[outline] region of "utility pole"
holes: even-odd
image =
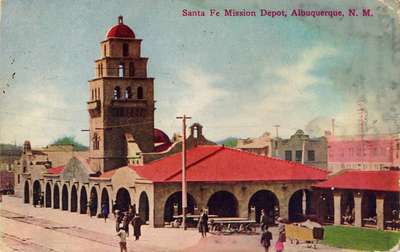
[[[333,117],[331,120],[331,135],[334,136],[335,134],[335,120]]]
[[[191,119],[191,117],[188,117],[184,114],[183,116],[179,116],[175,118],[177,119],[181,119],[182,121],[182,225],[184,229],[185,231],[186,229],[186,221],[187,201],[187,194],[186,173],[186,121],[187,119]]]
[[[276,129],[276,138],[280,137],[279,136],[278,131],[278,127],[279,129],[280,125],[274,125],[273,127],[277,128]]]
[[[302,153],[301,160],[301,164],[304,164],[305,162],[305,149],[306,141],[307,140],[303,139],[302,144]]]
[[[359,110],[358,108],[360,119],[359,117],[359,121],[360,125],[359,126],[361,146],[361,169],[364,170],[365,152],[364,139],[365,134],[366,130],[366,124],[367,118],[366,114],[367,112],[364,105],[366,105],[361,100],[358,104],[359,106]]]

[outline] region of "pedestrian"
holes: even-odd
[[[269,246],[270,248],[272,238],[272,234],[269,230],[268,232],[268,225],[265,229],[265,231],[263,231],[260,242],[263,247],[264,247],[266,252],[270,251],[269,250]]]
[[[92,217],[92,212],[93,204],[93,200],[94,199],[90,198],[88,203],[89,211],[89,216]]]
[[[121,227],[120,226],[117,234],[117,236],[121,237],[120,238],[120,243],[119,241],[120,247],[120,252],[127,252],[127,241],[126,243],[127,234],[123,228]]]
[[[286,242],[286,238],[285,225],[284,226],[283,220],[280,216],[277,220],[278,222],[278,240],[282,242]]]
[[[284,244],[279,238],[275,244],[275,246],[276,252],[282,252],[284,249]]]
[[[122,224],[123,228],[126,232],[126,235],[129,236],[129,222],[128,215],[129,214],[125,213],[122,220]]]
[[[141,235],[141,226],[143,223],[143,222],[139,215],[137,214],[135,214],[135,216],[132,221],[133,231],[134,237],[135,235],[135,240],[139,240],[139,238]]]
[[[268,227],[268,218],[265,212],[265,209],[262,209],[261,211],[260,222],[261,226],[261,230],[262,232],[266,230]]]
[[[41,193],[40,198],[40,207],[43,208],[44,206],[44,193]]]
[[[128,215],[128,222],[131,223],[131,222],[135,216],[136,214],[136,212],[135,205],[132,206],[132,205],[129,206]]]
[[[105,223],[107,219],[109,214],[108,204],[104,202],[102,205],[101,212],[104,218]]]
[[[132,216],[132,220],[134,216],[135,218],[136,212],[136,204],[132,204],[134,205],[130,205],[129,210]]]
[[[119,210],[117,210],[115,211],[116,217],[116,232],[118,232],[121,224],[122,220]]]
[[[116,201],[115,203],[112,199],[112,212],[114,216],[114,218],[118,217],[116,216],[117,206]]]
[[[201,209],[200,214],[198,226],[199,230],[199,232],[201,232],[203,238],[205,238],[208,231],[208,215],[206,211],[203,211],[203,209]]]

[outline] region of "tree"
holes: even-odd
[[[52,143],[54,145],[73,145],[75,151],[87,150],[88,148],[88,147],[76,141],[74,136],[65,136],[60,138],[59,138]]]

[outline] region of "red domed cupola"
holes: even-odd
[[[123,18],[124,17],[120,16],[118,18],[118,24],[112,27],[107,33],[106,37],[109,38],[135,38],[135,35],[132,29],[123,23]]]

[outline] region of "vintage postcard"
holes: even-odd
[[[201,252],[238,251],[400,251],[400,2],[396,0],[353,0],[343,1],[305,0],[286,1],[262,0],[148,0],[78,0],[62,1],[40,0],[0,0],[0,251],[197,251]]]

